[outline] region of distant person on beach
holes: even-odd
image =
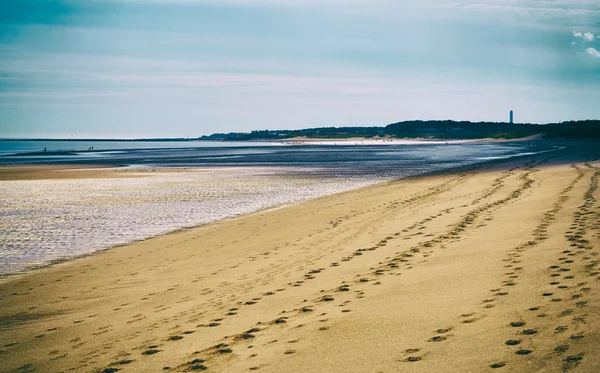
[[[47,148],[45,147],[43,151],[46,152]]]

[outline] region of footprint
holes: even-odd
[[[533,329],[526,329],[522,331],[522,334],[528,335],[532,335],[537,334],[537,330]]]
[[[562,353],[566,352],[569,348],[569,345],[558,345],[554,350],[558,353]]]
[[[435,336],[431,338],[427,341],[432,342],[439,342],[443,341],[447,339],[447,337],[443,336]]]
[[[565,364],[566,371],[567,369],[572,368],[580,363],[584,356],[584,353],[580,353],[580,354],[569,356],[563,359],[563,361]]]
[[[525,349],[520,349],[515,352],[515,354],[520,355],[527,355],[532,353],[534,351]]]

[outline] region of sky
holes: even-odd
[[[518,123],[541,123],[600,118],[600,1],[596,0],[239,0],[0,0],[0,138],[22,137],[81,138],[191,137],[220,132],[246,132],[258,129],[291,129],[333,126],[381,126],[404,120],[446,119],[480,121],[507,121],[511,108]]]

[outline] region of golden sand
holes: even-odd
[[[545,155],[521,161],[507,162],[486,170],[406,179],[321,198],[282,208],[224,221],[139,242],[3,280],[0,287],[0,372],[177,372],[192,371],[223,372],[565,372],[600,372],[600,256],[599,162],[557,160]]]

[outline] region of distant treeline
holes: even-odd
[[[600,138],[600,120],[571,121],[559,123],[541,124],[514,124],[503,122],[476,122],[443,120],[445,121],[406,121],[391,124],[385,127],[338,127],[316,128],[297,130],[261,130],[248,133],[221,133],[199,137],[200,140],[235,141],[262,140],[284,140],[297,137],[332,139],[339,139],[357,137],[371,138],[385,136],[399,138],[429,138],[452,139],[499,138],[507,139],[524,137],[540,133],[549,138],[583,138],[593,139]]]
[[[360,137],[371,138],[377,136],[385,136],[385,127],[328,127],[326,128],[316,128],[296,130],[259,130],[248,133],[239,133],[235,132],[229,133],[219,133],[208,136],[203,136],[199,138],[202,140],[242,141],[253,140],[283,140],[297,137],[334,139],[343,138]]]
[[[582,121],[570,121],[557,124],[548,124],[544,131],[546,137],[555,138],[575,138],[600,139],[600,120],[586,120]]]
[[[391,124],[385,127],[385,134],[401,138],[430,137],[449,139],[498,138],[508,139],[524,137],[542,133],[551,138],[600,138],[600,120],[575,121],[549,124],[514,124],[503,122],[474,122],[445,120],[447,121],[408,121]]]
[[[513,124],[502,122],[480,122],[458,121],[444,120],[446,121],[407,121],[390,124],[385,129],[385,134],[400,138],[427,138],[431,137],[445,139],[464,139],[487,138],[518,138],[533,135],[542,132],[539,125],[523,124]]]

